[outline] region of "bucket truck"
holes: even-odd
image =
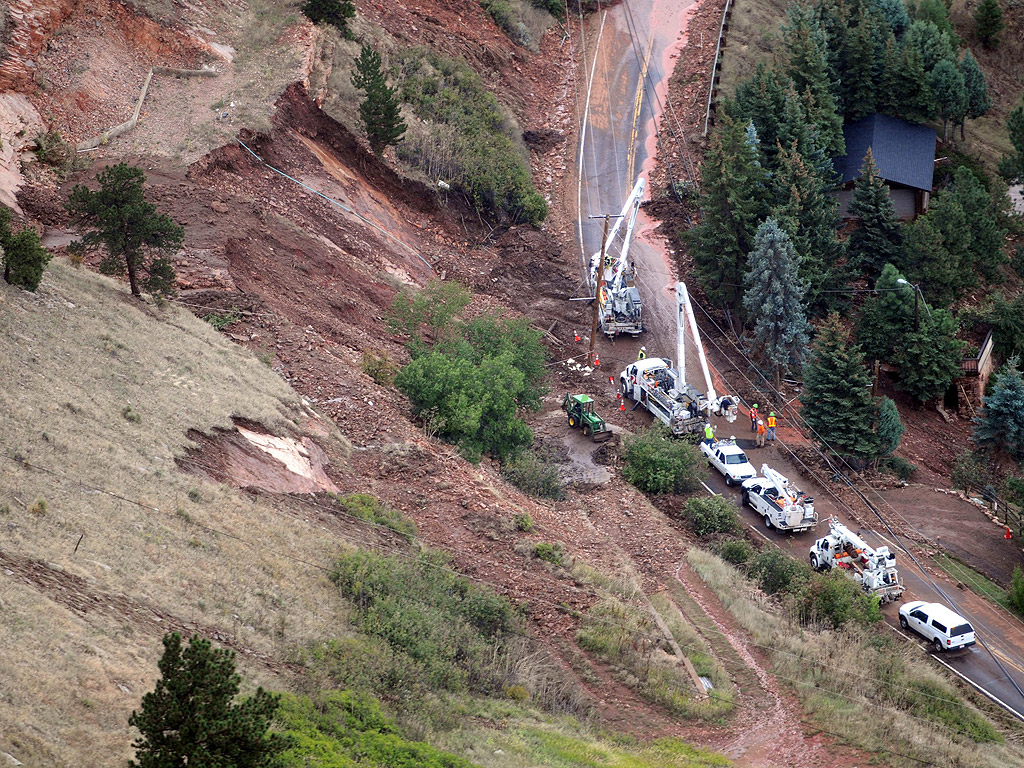
[[[784,475],[763,464],[761,468],[762,476],[746,480],[742,484],[742,500],[761,516],[766,528],[797,533],[809,530],[818,523],[818,518],[813,506],[813,498],[793,487]]]
[[[736,420],[738,411],[736,398],[726,395],[719,396],[716,392],[703,350],[699,332],[685,285],[677,282],[677,358],[680,362],[678,372],[672,365],[672,360],[665,358],[645,358],[629,365],[620,373],[620,386],[623,397],[636,401],[669,427],[675,436],[690,436],[697,439],[703,436],[705,423],[712,414],[723,417],[730,423]],[[685,329],[688,321],[704,376],[706,392],[702,393],[685,381]]]
[[[636,183],[607,237],[602,260],[602,252],[595,253],[591,260],[591,282],[594,287],[596,299],[599,303],[599,326],[601,331],[611,338],[621,334],[637,335],[643,332],[642,304],[638,289],[633,283],[635,272],[634,266],[628,261],[629,248],[632,234],[645,186],[645,179],[639,178]],[[623,220],[627,221],[618,259],[611,257],[609,249],[617,236]]]
[[[865,593],[878,596],[883,604],[899,599],[905,588],[899,581],[894,554],[890,552],[887,546],[870,547],[863,539],[833,517],[829,519],[830,533],[814,543],[809,554],[811,566],[821,572],[834,567],[842,569],[860,584]]]

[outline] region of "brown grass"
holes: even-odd
[[[174,306],[154,307],[130,298],[121,284],[71,267],[60,258],[53,262],[36,295],[0,283],[0,326],[5,330],[4,353],[0,358],[2,446],[0,465],[1,552],[8,557],[41,562],[85,580],[81,591],[130,599],[145,609],[121,617],[98,608],[81,617],[65,608],[45,590],[0,572],[0,657],[4,674],[0,699],[0,748],[29,765],[121,766],[130,755],[127,719],[155,678],[162,628],[152,613],[216,627],[239,645],[285,660],[295,645],[340,633],[346,624],[344,607],[321,571],[296,563],[291,556],[329,568],[341,545],[313,523],[285,512],[268,497],[248,498],[228,487],[180,473],[173,461],[187,448],[186,430],[231,426],[231,416],[242,416],[283,432],[308,418],[292,390],[248,351],[225,340],[210,325]],[[254,683],[274,680],[267,668],[241,658],[242,672]],[[45,515],[29,512],[37,498],[48,502]],[[121,413],[130,405],[140,421],[127,421]]]

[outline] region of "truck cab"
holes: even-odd
[[[740,485],[743,481],[756,477],[756,472],[743,450],[736,444],[735,439],[731,438],[727,440],[720,440],[711,444],[701,443],[700,449],[707,457],[709,466],[717,470],[723,475],[727,486]]]

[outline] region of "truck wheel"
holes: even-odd
[[[810,554],[810,563],[813,570],[817,571],[821,570],[820,564],[818,558],[816,554]]]
[[[772,530],[773,526],[770,516],[766,514],[763,518],[764,524],[767,529]]]
[[[744,489],[741,496],[742,500],[742,504],[745,505],[752,506],[750,503],[750,496],[748,490]]]
[[[936,653],[942,653],[944,650],[944,646],[939,638],[935,638],[933,642],[933,646]]]
[[[728,487],[732,487],[734,484],[734,480],[733,482],[732,478],[727,475],[725,477],[725,482]]]
[[[630,389],[625,379],[620,379],[621,388],[621,392],[624,399],[632,400],[629,390]]]
[[[901,615],[899,618],[900,626],[905,630],[909,630],[909,625],[906,617]]]

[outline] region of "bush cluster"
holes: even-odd
[[[360,519],[392,529],[411,539],[416,536],[416,527],[414,523],[406,518],[398,511],[387,506],[374,496],[362,493],[355,493],[346,495],[339,494],[333,497],[346,514]]]
[[[565,497],[565,490],[560,477],[557,466],[545,460],[532,451],[522,451],[502,466],[501,472],[503,477],[518,488],[531,496],[560,500]]]
[[[720,495],[710,497],[697,497],[688,499],[684,506],[684,513],[693,527],[695,533],[702,537],[714,534],[724,534],[733,533],[740,527],[735,502]]]
[[[623,473],[624,478],[642,491],[655,494],[684,493],[696,489],[703,476],[703,467],[698,449],[691,444],[674,438],[669,430],[657,423],[626,440]]]
[[[731,538],[725,540],[717,547],[717,555],[727,562],[736,565],[741,565],[745,564],[753,557],[754,551],[752,546],[748,541],[741,539]]]
[[[563,549],[561,543],[556,542],[554,543],[542,542],[535,545],[533,552],[535,557],[558,566],[563,565]]]

